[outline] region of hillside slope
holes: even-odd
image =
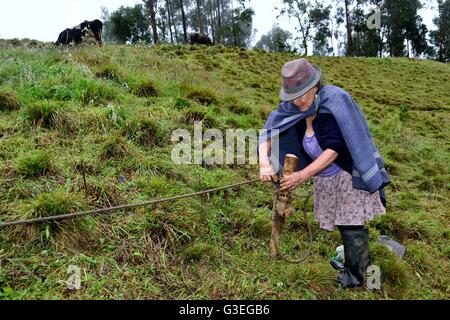
[[[450,298],[450,247],[449,180],[450,66],[434,62],[402,59],[310,57],[311,61],[322,68],[327,83],[340,86],[352,94],[366,114],[376,143],[385,158],[392,182],[388,189],[388,214],[371,222],[371,246],[373,262],[382,268],[383,288],[380,292],[341,290],[333,285],[335,273],[328,263],[340,241],[339,232],[325,232],[313,221],[314,241],[312,255],[305,263],[297,265],[269,261],[268,252],[271,218],[271,186],[262,184],[202,197],[102,216],[89,216],[60,223],[0,230],[0,297],[16,299],[423,299]],[[179,127],[192,131],[194,121],[203,119],[205,128],[262,128],[268,115],[278,105],[279,71],[282,64],[295,56],[221,47],[187,47],[165,45],[150,47],[105,46],[64,50],[47,47],[14,46],[4,40],[0,45],[0,222],[136,202],[216,187],[258,176],[257,166],[174,165],[171,160],[171,132]],[[288,221],[282,238],[282,251],[301,256],[307,243],[306,226],[300,214],[303,199],[309,187],[297,191],[297,214]],[[382,246],[373,243],[383,233],[406,245],[407,253],[403,260],[397,259]],[[81,268],[81,290],[67,290],[67,269],[71,265]]]

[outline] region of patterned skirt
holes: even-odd
[[[347,172],[343,170],[335,176],[329,177],[324,177],[316,176],[314,179],[314,204],[315,220],[319,223],[321,228],[331,231],[335,231],[335,226],[341,225],[352,226],[364,225],[368,221],[372,220],[375,216],[384,214],[386,211],[381,201],[380,196],[378,191],[372,194],[366,191],[353,189],[352,176]]]

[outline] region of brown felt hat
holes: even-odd
[[[282,77],[282,86],[279,97],[284,101],[291,101],[303,95],[313,88],[321,79],[321,69],[310,64],[307,60],[302,58],[288,62],[283,66],[281,71]]]

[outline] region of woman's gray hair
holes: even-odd
[[[324,80],[322,76],[319,81],[316,85],[318,87],[318,91],[319,91],[326,85]]]

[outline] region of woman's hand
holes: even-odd
[[[308,178],[303,171],[298,171],[286,176],[282,177],[281,182],[281,187],[280,191],[290,191],[295,189],[303,184]]]
[[[277,177],[275,172],[271,164],[269,163],[263,163],[265,164],[260,164],[260,179],[263,183],[264,182],[276,181]]]

